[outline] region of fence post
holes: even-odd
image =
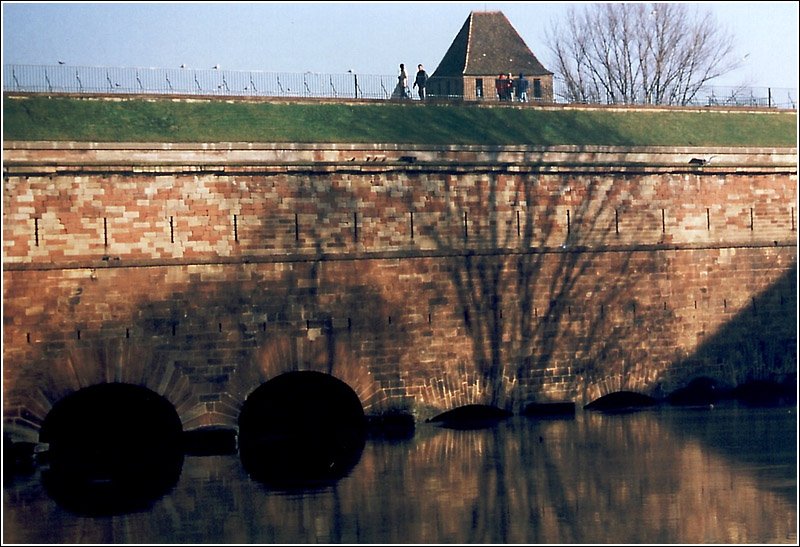
[[[4,78],[4,91],[82,93],[123,93],[127,92],[193,94],[213,93],[227,95],[244,93],[249,95],[282,96],[338,97],[338,83],[333,81],[333,75],[347,87],[346,75],[324,73],[318,74],[306,73],[302,78],[303,87],[298,83],[300,73],[232,72],[214,70],[214,76],[203,70],[189,69],[176,72],[160,68],[92,67],[17,65],[4,65],[9,76]],[[740,87],[731,92],[729,87],[704,86],[690,100],[691,104],[711,106],[719,105],[762,106],[764,87]],[[391,92],[385,84],[389,82],[392,89],[397,78],[393,76],[366,74],[360,79],[352,68],[346,72],[353,76],[354,98],[391,98]],[[767,87],[767,108],[786,108],[797,110],[796,89],[776,88],[779,96],[774,101],[772,87]],[[451,89],[453,82],[441,77],[442,82],[432,84],[431,91],[434,95],[464,100],[462,88]],[[638,104],[608,93],[583,102],[598,104]],[[557,92],[567,84],[557,78],[554,82],[554,103],[567,103],[568,91]],[[650,94],[637,99],[644,104],[658,103]],[[255,78],[256,73],[264,80],[257,89]],[[323,83],[326,76],[331,84],[326,89]],[[248,87],[238,88],[245,81],[249,81]],[[484,86],[483,95],[487,98],[488,89]],[[270,87],[277,79],[277,90]],[[315,88],[311,89],[312,82],[320,83]],[[288,77],[289,83],[284,87],[283,83]],[[233,78],[228,83],[228,74]],[[111,78],[112,69],[116,77]]]

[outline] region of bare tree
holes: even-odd
[[[740,61],[734,55],[734,38],[718,26],[710,13],[700,14],[691,10],[689,5],[676,3],[614,3],[588,5],[581,11],[571,8],[564,23],[554,22],[547,35],[557,72],[563,77],[565,84],[564,98],[570,102],[683,105],[691,102],[702,86],[711,80],[738,68]]]

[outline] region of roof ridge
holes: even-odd
[[[466,46],[465,57],[464,65],[462,71],[462,75],[467,74],[467,68],[469,64],[470,58],[470,47],[472,39],[473,19],[475,12],[473,11],[469,13],[468,22],[468,26]]]
[[[511,23],[502,11],[481,12],[471,11],[459,30],[433,74],[433,78],[463,78],[469,76],[481,76],[496,75],[500,73],[524,73],[529,76],[553,75],[553,73],[545,68],[527,45],[517,29]]]

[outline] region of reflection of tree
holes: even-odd
[[[765,462],[742,466],[742,446],[762,454],[762,446],[779,446],[782,453],[791,455],[795,441],[786,435],[796,416],[779,410],[752,421],[754,414],[733,411],[725,417],[719,408],[712,411],[690,410],[666,415],[654,412],[612,416],[584,413],[573,420],[533,421],[515,419],[495,429],[464,431],[421,428],[415,438],[399,442],[368,442],[354,473],[327,490],[304,496],[273,495],[257,482],[248,479],[236,456],[187,457],[180,482],[169,496],[147,512],[78,523],[64,511],[42,513],[42,503],[13,504],[5,510],[5,539],[14,543],[69,543],[89,538],[95,543],[145,543],[157,538],[183,543],[530,543],[555,544],[584,543],[758,543],[790,541],[797,533],[795,495],[791,492],[771,490],[761,477]],[[776,460],[786,464],[783,487],[794,478],[791,458]],[[47,518],[54,526],[30,527],[37,518]],[[745,424],[764,424],[755,430]]]
[[[377,532],[380,542],[535,543],[654,542],[701,541],[705,537],[727,542],[742,532],[751,542],[792,532],[790,501],[774,494],[735,464],[714,455],[713,443],[698,444],[686,427],[672,426],[691,416],[671,417],[648,412],[621,416],[585,414],[574,420],[512,421],[493,429],[467,431],[422,429],[413,441],[397,445],[369,442],[352,482],[341,482],[338,490],[345,516],[358,508],[360,529],[366,530],[370,522],[386,523]],[[696,421],[718,420],[717,428],[731,423],[703,412]],[[678,512],[685,516],[681,519],[668,518]],[[775,427],[768,436],[781,434]],[[389,492],[404,492],[401,497]]]

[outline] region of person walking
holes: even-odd
[[[422,64],[419,64],[415,79],[413,86],[417,88],[420,100],[425,100],[425,89],[428,78],[428,76]]]
[[[404,64],[400,63],[400,73],[398,77],[398,86],[400,93],[400,98],[404,99],[409,97],[407,91],[408,87],[407,85],[408,79]]]

